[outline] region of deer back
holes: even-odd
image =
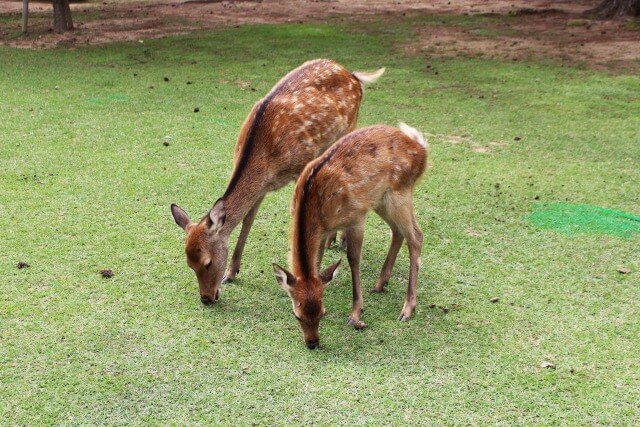
[[[294,220],[299,224],[307,220],[318,222],[313,226],[328,230],[346,227],[360,220],[368,211],[377,207],[383,202],[384,194],[389,191],[410,190],[424,171],[427,163],[426,144],[420,135],[414,136],[398,128],[382,125],[377,125],[358,130],[347,135],[334,144],[326,153],[307,165],[296,184],[292,201],[296,213]],[[302,204],[313,209],[302,209]]]
[[[279,185],[282,179],[289,180],[297,176],[305,165],[320,154],[331,144],[355,126],[362,97],[362,84],[357,78],[343,67],[331,60],[320,59],[305,63],[282,78],[267,95],[256,103],[242,126],[236,146],[234,158],[234,169],[225,196],[232,192],[243,174],[250,173]]]

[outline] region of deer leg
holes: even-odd
[[[329,248],[338,240],[337,237],[337,231],[335,231],[330,234],[329,235],[325,241],[325,243],[324,247],[328,249]],[[346,249],[347,245],[346,233],[343,231],[341,234],[338,244],[339,248],[342,249]]]
[[[386,204],[385,213],[388,218],[389,223],[396,227],[403,237],[406,239],[409,251],[410,263],[409,281],[404,305],[399,317],[399,321],[406,321],[410,319],[413,313],[416,303],[417,293],[417,283],[420,261],[420,255],[423,239],[423,234],[418,225],[413,212],[413,199],[410,188],[408,192],[400,193],[396,193],[389,196]]]
[[[253,206],[244,218],[242,224],[241,230],[232,256],[231,262],[227,268],[227,269],[221,283],[227,283],[233,281],[240,269],[241,259],[248,235],[255,219],[258,210],[263,198],[262,196]]]
[[[361,329],[368,326],[359,319],[363,309],[363,298],[361,289],[360,270],[360,266],[361,252],[363,240],[364,230],[363,224],[359,224],[344,231],[347,236],[347,256],[351,271],[352,277],[352,287],[353,295],[352,312],[347,324],[353,325],[357,329]]]
[[[337,237],[337,231],[335,231],[329,234],[329,235],[326,239],[324,244],[324,248],[330,248],[332,244],[336,241]]]
[[[393,267],[395,263],[397,256],[404,239],[404,237],[395,225],[390,224],[392,232],[392,238],[389,250],[378,279],[371,292],[383,292],[385,286],[388,282],[391,276]]]
[[[342,249],[346,249],[347,245],[347,240],[346,233],[343,231],[341,235],[339,243],[339,247]]]
[[[404,321],[409,320],[416,305],[417,291],[417,282],[420,263],[420,256],[423,239],[423,234],[418,225],[411,209],[411,222],[407,231],[406,237],[409,251],[410,261],[410,267],[409,280],[406,297],[402,311],[399,317],[399,321]]]

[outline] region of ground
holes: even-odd
[[[157,23],[181,32],[191,28],[190,20],[157,14],[159,10],[226,10],[224,4],[139,5],[100,4],[75,13],[81,29],[59,39],[45,32],[51,15],[34,16],[34,34],[24,39],[16,33],[17,13],[0,16],[7,43],[33,48],[0,47],[0,425],[246,425],[621,426],[640,425],[640,322],[640,83],[636,59],[574,57],[532,44],[532,53],[513,42],[530,40],[531,29],[547,21],[560,32],[608,37],[636,37],[635,22],[587,21],[575,14],[522,11],[523,2],[504,5],[499,15],[469,4],[465,14],[407,12],[327,16],[323,9],[347,10],[347,2],[307,3],[317,16],[281,24],[211,24],[212,29],[155,38],[138,34],[131,40],[92,44],[91,35],[128,36],[127,31],[101,33],[100,27],[117,28],[111,16],[133,16],[153,9]],[[233,284],[223,285],[221,299],[211,307],[201,304],[195,276],[184,261],[184,233],[171,218],[170,203],[178,203],[194,218],[204,215],[222,193],[230,176],[237,131],[254,104],[285,74],[303,61],[328,55],[352,70],[387,70],[377,83],[365,88],[358,126],[403,121],[423,132],[430,143],[429,166],[413,192],[416,217],[424,233],[415,317],[398,323],[408,279],[408,253],[403,247],[385,293],[364,295],[366,329],[356,330],[346,324],[351,308],[350,273],[343,267],[324,293],[327,313],[320,326],[321,350],[306,349],[288,297],[277,285],[271,264],[287,265],[291,185],[265,197],[248,240],[241,270]],[[388,227],[373,213],[367,220],[362,262],[363,287],[374,285],[391,239]],[[238,20],[247,8],[269,6],[240,2],[225,5]],[[325,253],[325,265],[347,256],[335,246]],[[540,8],[566,8],[562,3],[547,3]],[[489,42],[507,47],[487,52]]]
[[[500,0],[489,2],[465,0],[401,1],[403,2],[351,0],[323,1],[267,0],[259,2],[247,1],[142,1],[116,0],[72,4],[73,15],[77,27],[75,31],[62,35],[50,33],[51,19],[50,2],[31,2],[32,20],[28,37],[19,37],[21,1],[17,0],[0,2],[0,13],[13,18],[0,21],[0,32],[8,45],[29,48],[46,48],[59,45],[69,47],[128,40],[141,40],[197,30],[256,23],[316,22],[375,19],[382,16],[386,19],[414,18],[422,16],[435,16],[486,15],[488,20],[475,27],[451,25],[445,20],[442,25],[416,26],[416,39],[408,49],[434,56],[455,56],[461,54],[519,60],[532,57],[559,60],[569,63],[580,63],[592,68],[631,72],[639,70],[640,46],[640,26],[637,21],[592,20],[582,14],[597,4],[599,0],[551,1]],[[491,18],[497,16],[510,16],[508,20]]]

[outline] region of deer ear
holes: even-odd
[[[181,208],[175,204],[171,204],[171,212],[175,222],[184,230],[186,231],[187,226],[192,222],[186,212]]]
[[[295,277],[289,272],[285,269],[281,267],[274,263],[272,263],[277,282],[283,290],[289,294],[292,291],[296,281]]]
[[[223,200],[219,199],[213,206],[208,215],[207,223],[211,229],[216,230],[222,227],[225,222],[226,218],[226,211]]]
[[[341,261],[341,259],[335,263],[331,265],[324,270],[320,273],[320,278],[323,283],[323,284],[327,285],[330,281],[334,279],[337,274],[339,265],[340,265]]]

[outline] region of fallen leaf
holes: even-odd
[[[620,267],[616,270],[620,273],[623,274],[627,274],[631,272],[632,271],[628,268],[624,267]]]
[[[21,261],[19,262],[18,262],[16,266],[18,269],[22,269],[31,266],[28,263]]]
[[[113,275],[113,271],[110,269],[104,269],[100,271],[100,274],[105,278],[111,278]]]
[[[547,361],[543,361],[540,365],[541,368],[550,369],[556,369],[556,367],[554,363]]]
[[[499,301],[501,299],[498,297],[493,297],[488,300],[492,303],[495,303]]]

